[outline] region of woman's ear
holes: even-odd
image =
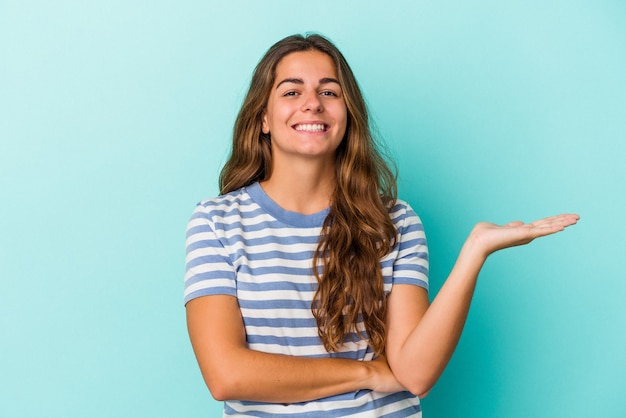
[[[262,117],[262,133],[267,134],[269,134],[270,133],[269,124],[267,120],[267,112],[264,112],[263,116]]]

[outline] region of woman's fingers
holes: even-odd
[[[563,214],[561,215],[557,215],[542,219],[532,222],[532,225],[538,226],[553,225],[559,225],[568,226],[574,224],[578,221],[580,217],[575,214]]]
[[[563,229],[574,224],[579,220],[579,216],[574,214],[563,214],[535,221],[530,224],[534,227],[542,229],[548,229],[558,231]]]

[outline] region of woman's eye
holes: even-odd
[[[284,96],[296,96],[298,93],[294,91],[289,91],[285,93],[284,92]]]
[[[321,95],[325,96],[336,97],[338,96],[335,92],[331,91],[323,91],[322,90]]]

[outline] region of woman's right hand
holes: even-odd
[[[381,392],[385,393],[406,391],[407,389],[399,383],[393,374],[389,366],[385,356],[380,356],[373,361],[366,362],[372,374],[370,389],[371,389],[377,392]]]

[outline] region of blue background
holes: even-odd
[[[626,378],[625,184],[626,174],[626,3],[618,0],[425,2],[295,1],[30,1],[0,0],[0,417],[218,417],[222,405],[212,400],[202,381],[186,333],[182,295],[185,225],[197,200],[217,194],[217,174],[227,155],[232,125],[255,63],[272,43],[289,34],[318,30],[333,39],[349,59],[365,93],[378,128],[399,164],[401,195],[422,216],[431,247],[432,295],[440,288],[467,233],[476,221],[529,220],[561,212],[578,212],[583,220],[564,233],[494,255],[484,267],[463,338],[447,370],[423,405],[426,417],[624,417]]]

